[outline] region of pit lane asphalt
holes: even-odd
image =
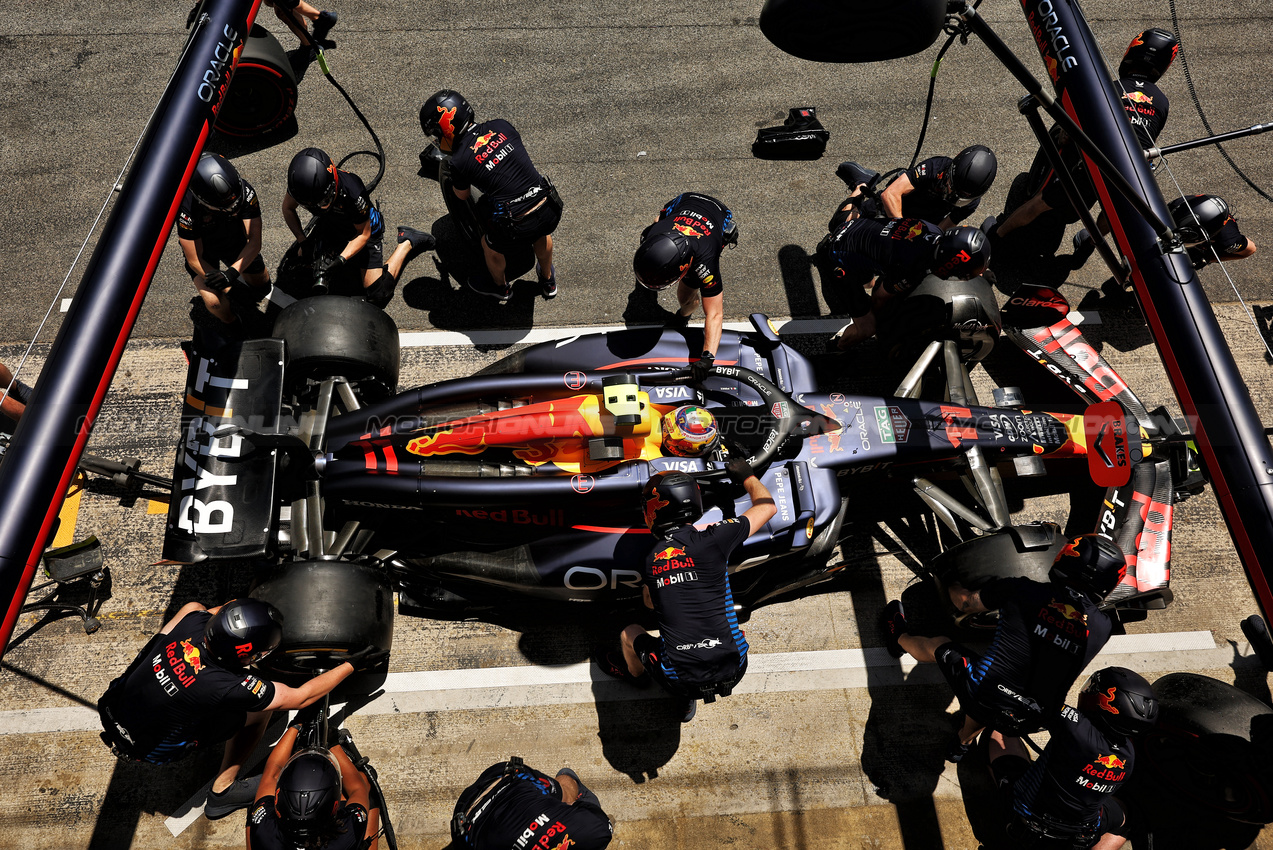
[[[410,265],[391,312],[404,330],[610,325],[624,322],[635,236],[666,198],[690,188],[717,193],[739,213],[743,239],[724,259],[729,319],[757,310],[806,318],[829,312],[806,260],[843,190],[832,171],[845,158],[882,169],[907,163],[919,128],[931,55],[870,66],[817,66],[781,55],[754,26],[759,2],[692,7],[668,1],[603,10],[585,2],[469,2],[446,5],[371,3],[343,9],[330,62],[385,141],[390,166],[378,193],[390,224],[432,225],[444,212],[436,185],[416,178],[418,101],[443,85],[462,89],[484,116],[510,117],[569,204],[557,243],[562,295],[550,303],[518,298],[504,309],[440,282],[427,256]],[[985,817],[986,790],[977,773],[940,764],[948,691],[887,664],[866,667],[866,684],[821,672],[809,676],[837,687],[742,693],[704,709],[683,729],[657,698],[616,699],[608,682],[591,685],[597,699],[580,701],[497,689],[484,708],[460,702],[351,719],[357,742],[379,768],[403,847],[442,847],[451,801],[480,769],[517,751],[538,767],[575,766],[619,824],[614,847],[973,847],[969,817]],[[123,3],[91,5],[55,0],[7,9],[0,24],[0,289],[8,315],[0,357],[11,363],[17,342],[31,336],[153,105],[182,45],[185,4]],[[0,771],[10,792],[0,804],[0,847],[197,847],[241,844],[241,820],[196,821],[174,839],[166,826],[214,766],[208,759],[160,773],[115,766],[90,731],[20,732],[19,716],[9,714]],[[192,597],[212,603],[240,590],[244,576],[156,567],[162,516],[147,513],[147,502],[97,483],[84,496],[77,531],[102,537],[116,580],[101,632],[87,638],[71,620],[51,625],[8,654],[0,678],[0,712],[39,710],[91,703],[171,610]],[[1173,544],[1175,604],[1128,629],[1135,634],[1210,632],[1216,649],[1140,660],[1151,678],[1163,669],[1193,669],[1258,690],[1265,682],[1235,655],[1245,646],[1236,623],[1256,609],[1213,501],[1208,494],[1180,505]],[[183,366],[175,350],[191,292],[173,239],[163,259],[92,445],[101,455],[141,457],[150,471],[169,474]],[[849,590],[761,609],[746,628],[758,656],[878,648],[875,612],[913,578],[882,531],[879,539],[854,543]],[[1223,131],[1271,119],[1263,60],[1271,16],[1265,4],[1179,2],[1182,33],[1193,79],[1213,127]],[[984,141],[997,150],[1001,171],[985,212],[1000,210],[1013,175],[1027,167],[1035,147],[1014,107],[1019,90],[976,44],[952,50],[943,65],[925,156]],[[572,665],[585,658],[585,638],[567,622],[522,634],[484,625],[399,619],[394,672]],[[261,193],[271,265],[287,245],[278,213],[287,160],[310,143],[338,154],[370,146],[343,102],[312,65],[302,83],[298,135],[273,146],[248,151],[219,143]],[[1222,193],[1263,251],[1228,268],[1244,298],[1270,300],[1272,210],[1208,148],[1171,158],[1183,190]],[[1146,402],[1173,405],[1148,335],[1103,309],[1104,323],[1087,331]],[[833,138],[818,162],[760,162],[748,154],[756,127],[779,123],[788,107],[814,103]],[[1269,419],[1269,370],[1220,270],[1209,269],[1203,277],[1261,412]],[[1172,22],[1167,2],[1084,4],[1106,55],[1116,60],[1132,32]],[[403,385],[472,371],[508,349],[423,349],[410,355]],[[1178,64],[1162,82],[1174,105],[1164,144],[1204,135]],[[981,11],[1033,68],[1032,47],[1016,5],[996,0]],[[1267,192],[1268,135],[1228,144],[1229,152]],[[1066,295],[1089,306],[1105,276],[1094,261],[1067,278]],[[1017,518],[1061,518],[1068,504],[1056,499],[1025,502]],[[844,367],[866,376],[877,369],[869,349]]]

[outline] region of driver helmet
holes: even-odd
[[[1187,244],[1198,244],[1214,238],[1231,218],[1227,203],[1220,197],[1212,195],[1193,195],[1172,200],[1168,206],[1182,240]]]
[[[1179,41],[1173,33],[1161,28],[1152,28],[1140,33],[1131,41],[1119,66],[1118,73],[1120,78],[1133,78],[1156,82],[1169,67],[1179,52]]]
[[[191,176],[188,187],[197,201],[206,208],[223,212],[231,212],[243,201],[245,192],[242,180],[236,169],[222,155],[204,152],[201,156],[194,172]]]
[[[690,524],[703,515],[703,504],[701,492],[695,479],[681,471],[663,471],[652,476],[643,488],[642,499],[645,523],[655,534],[664,535],[677,527]]]
[[[1117,736],[1130,736],[1154,728],[1159,710],[1158,700],[1149,682],[1137,673],[1123,667],[1109,667],[1097,671],[1087,681],[1078,697],[1078,710],[1097,726]]]
[[[1111,593],[1122,581],[1126,573],[1126,562],[1124,554],[1118,545],[1109,539],[1096,534],[1088,534],[1072,538],[1057,555],[1048,575],[1050,581],[1076,590],[1099,602]]]
[[[980,229],[969,226],[954,227],[939,234],[935,240],[932,273],[940,278],[968,280],[982,273],[988,265],[991,253],[989,241]]]
[[[445,89],[437,92],[428,98],[421,106],[419,116],[421,127],[425,134],[438,139],[440,148],[447,152],[451,151],[456,140],[463,134],[466,129],[475,123],[475,112],[465,98],[454,90]]]
[[[328,155],[320,149],[311,147],[302,150],[294,156],[289,166],[287,178],[287,191],[300,205],[313,209],[326,209],[335,199],[339,186],[339,172]]]
[[[647,289],[658,291],[680,281],[688,271],[693,261],[693,252],[689,240],[680,234],[660,233],[648,237],[641,243],[634,256],[633,267],[637,282]]]
[[[334,759],[326,750],[304,749],[294,754],[285,765],[277,781],[276,804],[282,830],[296,843],[309,845],[315,839],[330,831],[336,820],[336,814],[342,799],[342,783],[339,768]]]
[[[263,659],[278,647],[282,639],[283,615],[272,604],[256,599],[233,599],[224,604],[206,625],[202,646],[218,664],[230,668],[245,667]]]
[[[713,414],[705,408],[695,405],[683,405],[665,414],[662,419],[662,445],[665,453],[681,457],[703,457],[718,445],[720,440],[717,426]]]
[[[961,207],[970,204],[986,193],[992,185],[997,174],[997,161],[993,152],[985,145],[974,145],[966,148],[954,157],[948,170],[947,200]]]

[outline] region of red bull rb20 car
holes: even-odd
[[[273,337],[212,350],[194,343],[164,556],[178,563],[250,558],[258,567],[255,594],[280,606],[289,626],[275,669],[296,672],[330,664],[331,657],[371,643],[388,648],[396,591],[404,610],[454,618],[560,602],[581,612],[640,604],[639,565],[652,544],[638,504],[645,481],[662,470],[682,470],[699,478],[705,498],[704,524],[741,514],[749,503],[723,470],[729,458],[747,457],[776,500],[777,516],[734,553],[732,584],[740,612],[832,577],[840,566],[828,564],[850,516],[889,492],[914,495],[963,541],[946,553],[947,569],[998,574],[1043,573],[1065,541],[1055,525],[1012,527],[995,464],[1083,457],[1107,491],[1104,530],[1123,545],[1132,569],[1110,602],[1126,609],[1164,603],[1169,593],[1167,552],[1172,476],[1139,422],[1116,402],[1101,402],[1084,413],[1045,412],[979,404],[953,338],[930,342],[895,397],[861,396],[819,389],[811,362],[779,339],[766,318],[756,314],[751,333],[725,332],[711,376],[695,385],[686,364],[701,347],[701,331],[639,328],[528,347],[474,375],[396,393],[399,337],[390,317],[361,302],[328,295],[291,304],[276,320]],[[662,417],[683,404],[710,410],[721,440],[705,457],[682,457],[664,450]],[[939,479],[965,478],[976,498],[957,500]],[[945,373],[938,401],[921,398],[924,376]]]

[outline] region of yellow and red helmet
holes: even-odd
[[[662,420],[662,443],[665,453],[681,457],[702,457],[714,449],[719,443],[719,433],[713,414],[705,408],[695,405],[683,405],[665,414]]]

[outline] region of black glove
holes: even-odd
[[[207,288],[217,292],[219,292],[229,285],[229,281],[225,272],[218,269],[208,273],[204,277],[204,283]]]
[[[751,465],[744,458],[736,458],[729,461],[726,466],[726,470],[731,481],[737,485],[742,486],[747,479],[756,474]]]
[[[702,383],[709,375],[714,366],[715,355],[709,351],[704,350],[701,354],[699,359],[690,365],[692,378],[695,383]]]
[[[315,270],[318,275],[326,275],[342,267],[346,262],[346,258],[340,255],[332,257],[322,257],[317,260]]]
[[[371,286],[364,289],[364,297],[367,302],[383,309],[389,304],[393,297],[396,286],[396,281],[389,273],[383,273]]]
[[[389,650],[384,650],[369,646],[348,655],[344,660],[352,665],[356,671],[364,671],[372,668],[386,660],[389,656]]]

